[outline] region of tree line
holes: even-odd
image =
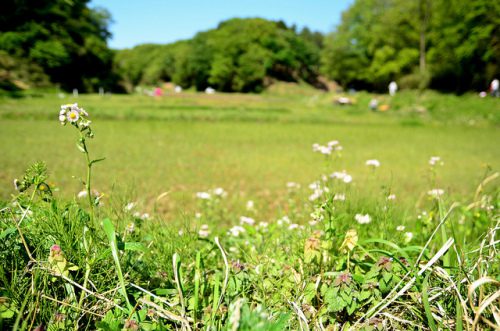
[[[236,18],[221,22],[216,28],[198,33],[191,39],[163,45],[143,44],[130,49],[112,50],[107,46],[111,16],[105,9],[89,9],[89,0],[3,0],[0,5],[0,89],[17,89],[26,86],[46,86],[56,84],[66,90],[77,88],[86,91],[96,91],[101,87],[116,91],[132,91],[136,85],[153,85],[163,81],[170,81],[185,88],[203,89],[209,86],[221,91],[258,92],[278,80],[298,82],[303,81],[321,88],[325,79],[334,80],[345,88],[384,90],[390,80],[396,80],[402,88],[430,88],[461,93],[470,90],[484,89],[489,81],[499,74],[500,46],[500,3],[487,0],[357,0],[343,13],[341,22],[334,31],[326,35],[304,28],[300,30],[281,21],[273,21],[257,18],[242,19]]]

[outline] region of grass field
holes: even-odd
[[[415,93],[402,93],[391,101],[392,108],[386,113],[371,113],[366,105],[372,96],[363,93],[355,96],[357,104],[350,106],[332,105],[333,95],[291,86],[297,90],[287,94],[283,87],[263,95],[197,94],[171,95],[156,99],[144,96],[81,96],[77,101],[89,111],[95,123],[94,129],[101,142],[91,149],[95,157],[106,156],[106,161],[98,165],[95,188],[109,194],[113,186],[130,199],[139,199],[150,207],[155,197],[167,190],[170,194],[160,207],[175,217],[179,211],[192,206],[194,192],[221,186],[234,195],[256,200],[263,206],[274,205],[286,190],[286,182],[293,181],[306,186],[321,174],[346,169],[354,176],[354,186],[389,184],[407,206],[428,188],[428,160],[430,156],[440,155],[446,164],[439,170],[439,184],[451,195],[468,193],[478,184],[489,168],[498,169],[500,162],[498,119],[500,111],[498,100],[481,99],[471,95],[462,97],[444,96],[428,92],[419,98]],[[61,195],[69,198],[81,190],[79,182],[84,170],[67,132],[54,120],[61,103],[74,101],[70,98],[63,100],[50,96],[0,100],[0,139],[2,146],[0,164],[1,196],[7,198],[12,191],[11,182],[25,166],[37,160],[46,160],[55,185],[61,188]],[[334,139],[340,140],[345,150],[345,157],[326,167],[322,158],[310,152],[313,143],[324,143]],[[364,161],[377,158],[382,164],[374,179]],[[432,110],[422,113],[411,111],[418,107]],[[481,106],[472,110],[474,104]]]
[[[376,96],[391,108],[385,112],[370,112],[367,105],[373,95],[361,92],[350,96],[356,103],[345,107],[332,103],[336,95],[289,84],[277,86],[261,95],[187,93],[156,98],[133,95],[84,95],[75,100],[37,92],[18,99],[0,98],[0,329],[29,330],[42,326],[49,330],[330,330],[489,330],[499,325],[500,269],[498,233],[500,229],[498,171],[500,164],[499,99],[403,91],[395,97]],[[88,111],[94,138],[90,140],[82,111],[75,125],[60,126],[57,117],[61,104],[76,101]],[[327,156],[313,151],[313,143],[325,144],[338,139],[344,149]],[[107,159],[92,165],[91,187],[83,184],[90,160],[102,157]],[[379,160],[380,167],[367,167],[366,160]],[[429,164],[432,156],[439,156],[442,161]],[[104,194],[97,200],[93,188]],[[301,188],[291,187],[289,182],[299,183]],[[76,197],[85,188],[87,195]],[[14,190],[13,179],[20,179]]]

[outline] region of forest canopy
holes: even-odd
[[[108,47],[110,15],[104,8],[89,8],[89,0],[5,0],[0,3],[0,89],[10,90],[31,87],[56,85],[66,90],[76,88],[91,92],[103,87],[108,90],[131,91],[138,85],[155,85],[168,80],[185,88],[201,90],[209,86],[221,91],[234,92],[259,92],[276,80],[297,82],[302,81],[320,88],[325,79],[337,81],[342,87],[378,91],[385,90],[390,80],[396,80],[401,88],[428,88],[459,93],[471,90],[482,90],[500,72],[500,2],[485,0],[356,0],[343,14],[341,23],[330,33],[325,36],[306,27],[300,30],[281,21],[272,21],[259,18],[231,19],[220,23],[216,28],[198,33],[191,39],[168,44],[143,44],[129,49],[113,50]]]
[[[36,85],[56,84],[65,89],[77,88],[89,91],[96,91],[100,86],[109,87],[114,84],[112,68],[113,51],[108,48],[107,41],[111,35],[108,28],[111,18],[110,14],[104,9],[89,9],[87,0],[3,0],[0,5],[0,79],[0,88],[9,89],[23,84]]]
[[[500,73],[500,2],[485,0],[466,1],[461,0],[358,0],[343,14],[341,23],[334,32],[326,36],[322,56],[322,72],[328,77],[337,81],[342,85],[357,88],[381,90],[386,88],[388,81],[397,80],[402,87],[412,88],[425,87],[446,91],[460,92],[484,89],[490,80]]]
[[[119,51],[116,56],[116,67],[128,87],[139,84],[152,84],[160,80],[172,81],[183,87],[195,87],[198,91],[210,86],[222,91],[254,92],[262,90],[266,84],[273,80],[296,81],[302,80],[316,85],[319,71],[320,50],[316,35],[305,29],[304,35],[298,33],[281,22],[274,22],[259,18],[245,19],[236,18],[222,22],[217,28],[199,33],[192,39],[168,45],[141,45],[131,49]]]

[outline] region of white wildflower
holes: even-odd
[[[295,223],[293,223],[289,225],[288,230],[292,230],[300,228],[299,227],[299,225]]]
[[[200,237],[205,238],[209,236],[211,232],[210,233],[209,226],[207,224],[202,224],[198,233]]]
[[[253,225],[255,224],[255,220],[252,218],[244,216],[241,216],[240,219],[240,223],[241,225],[245,224],[249,225]]]
[[[372,160],[367,160],[365,164],[368,166],[370,166],[374,168],[380,167],[380,163],[379,161],[375,159],[370,159]]]
[[[204,200],[210,200],[211,198],[211,194],[207,192],[197,192],[196,195],[197,198]]]
[[[314,143],[312,146],[313,153],[314,152],[318,152],[320,148],[320,145],[318,143]]]
[[[389,194],[391,195],[387,196],[387,200],[395,200],[396,199],[396,195],[394,194]]]
[[[125,211],[130,211],[135,207],[136,203],[134,202],[129,202],[124,208]]]
[[[333,147],[338,146],[340,144],[339,141],[335,140],[333,140],[329,142],[328,141],[327,145],[332,148]]]
[[[243,227],[236,225],[231,228],[228,233],[235,237],[239,236],[240,233],[244,233],[246,231]]]
[[[150,215],[147,213],[143,213],[145,214],[142,214],[140,218],[143,220],[146,220],[150,218]]]
[[[246,208],[249,212],[250,211],[254,210],[255,207],[254,202],[253,200],[248,200],[246,204]]]
[[[80,116],[78,111],[72,109],[72,110],[69,111],[66,116],[68,121],[72,123],[73,123],[77,122]]]
[[[360,224],[367,224],[371,222],[371,218],[369,214],[361,215],[363,214],[356,214],[354,218]]]
[[[442,189],[433,189],[427,192],[429,196],[431,196],[433,198],[438,198],[444,194],[444,190]]]
[[[132,221],[132,223],[129,223],[126,227],[126,232],[131,233],[133,233],[135,229],[135,225]]]
[[[84,198],[88,196],[88,194],[87,190],[83,190],[81,191],[77,194],[77,198]]]
[[[445,164],[441,161],[441,157],[437,156],[431,156],[431,157],[428,162],[430,166],[442,165]]]
[[[332,172],[334,173],[330,174],[330,178],[335,179],[341,180],[345,183],[350,183],[352,180],[352,176],[346,173],[345,170],[341,172]]]
[[[217,188],[212,191],[214,195],[219,197],[223,198],[227,196],[227,192],[222,188],[218,187],[220,188]]]
[[[290,224],[290,220],[288,216],[287,217],[286,215],[281,218],[277,220],[277,224],[280,226],[282,226],[284,224]]]
[[[332,148],[328,146],[320,146],[319,148],[319,152],[324,155],[331,155],[332,151]]]
[[[66,123],[66,117],[63,113],[62,116],[60,113],[59,118],[59,120],[61,124],[61,125],[65,125]]]
[[[259,222],[257,227],[260,229],[264,229],[263,230],[268,228],[269,225],[268,222],[264,222],[263,221]]]
[[[301,188],[300,187],[300,184],[293,182],[288,182],[286,185],[288,189],[292,190],[297,189]]]
[[[310,189],[312,190],[316,190],[321,188],[320,183],[317,181],[312,183],[309,186]]]
[[[405,226],[404,225],[400,225],[396,227],[396,230],[401,232],[405,230]]]
[[[340,201],[345,201],[346,197],[345,198],[345,194],[338,193],[334,195],[333,200]]]
[[[238,249],[236,247],[232,246],[230,248],[229,246],[229,251],[233,253],[239,252],[238,251]]]
[[[310,195],[309,198],[310,201],[314,201],[320,198],[323,193],[323,191],[321,190],[317,190],[313,192],[314,193]]]

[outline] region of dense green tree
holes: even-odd
[[[141,45],[129,50],[119,51],[115,59],[115,66],[129,89],[138,84],[154,84],[162,80],[171,80],[182,87],[194,87],[199,90],[211,86],[221,91],[259,91],[263,89],[266,78],[293,81],[304,80],[311,83],[316,81],[319,68],[319,48],[313,40],[319,41],[318,35],[311,32],[304,32],[308,37],[302,37],[282,23],[259,19],[233,19],[220,23],[216,29],[199,33],[190,40],[169,45]]]
[[[383,90],[391,80],[398,80],[403,87],[423,87],[430,81],[430,86],[437,89],[461,92],[470,89],[484,88],[488,81],[498,74],[500,54],[499,46],[500,6],[498,2],[486,0],[465,1],[461,0],[357,0],[343,15],[341,23],[334,32],[326,36],[322,53],[322,70],[325,75],[340,82],[343,86]]]
[[[100,86],[110,87],[113,83],[111,72],[113,53],[107,46],[107,39],[111,36],[107,28],[110,21],[110,14],[103,9],[89,9],[88,4],[89,0],[3,0],[0,4],[0,49],[7,53],[16,62],[29,62],[42,69],[45,74],[49,76],[51,81],[59,84],[66,89],[78,88],[86,90],[95,90]],[[27,83],[36,83],[36,79],[28,79]]]

